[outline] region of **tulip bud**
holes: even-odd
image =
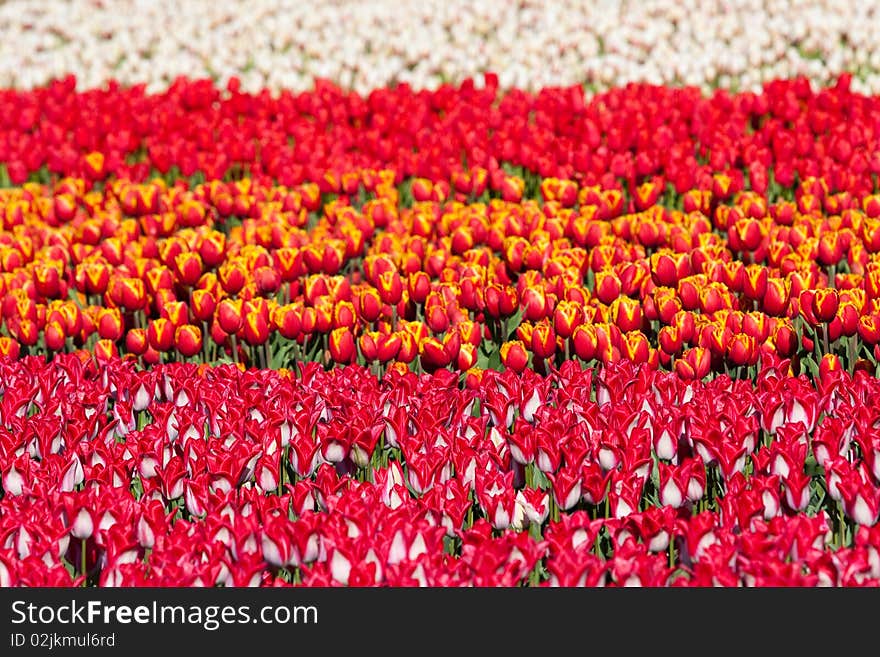
[[[422,366],[427,372],[446,367],[451,362],[451,358],[447,351],[443,342],[432,335],[423,339],[419,344],[419,355]]]
[[[57,321],[52,321],[47,323],[44,332],[44,339],[47,349],[58,352],[62,351],[65,347],[66,337],[63,326]]]
[[[681,358],[677,359],[674,366],[676,373],[684,379],[699,380],[703,378],[709,374],[711,367],[711,354],[707,349],[700,347],[696,347],[686,351]]]
[[[683,346],[683,341],[680,328],[674,326],[663,326],[658,333],[658,343],[663,352],[671,356],[679,353]]]
[[[242,301],[237,299],[224,299],[217,305],[216,312],[217,321],[225,333],[229,334],[233,334],[238,332],[242,328],[243,322]]]
[[[246,270],[241,263],[227,261],[218,268],[218,277],[223,290],[229,295],[235,295],[244,287],[247,280]]]
[[[742,292],[747,299],[752,300],[762,300],[767,293],[768,289],[768,269],[759,264],[751,264],[744,267],[744,275],[742,283]]]
[[[105,363],[119,357],[118,350],[115,342],[105,339],[99,339],[94,346],[94,353],[96,360],[100,363]]]
[[[611,307],[613,320],[622,332],[639,331],[642,326],[642,309],[641,304],[638,300],[627,297],[620,297],[613,302]]]
[[[621,282],[616,273],[612,270],[603,270],[595,273],[595,285],[594,294],[599,301],[607,305],[609,305],[621,295]]]
[[[214,268],[221,264],[225,259],[226,247],[226,237],[223,232],[212,230],[202,237],[198,247],[198,253],[205,266],[209,268]]]
[[[766,280],[766,288],[763,296],[755,297],[761,300],[763,311],[772,316],[785,316],[789,305],[791,285],[789,279],[771,277]]]
[[[650,346],[646,336],[640,331],[634,330],[624,334],[621,343],[621,352],[624,357],[635,363],[644,363],[648,362],[650,355]]]
[[[742,333],[737,333],[732,335],[727,344],[726,353],[727,357],[734,365],[738,366],[753,365],[757,362],[758,356],[757,344],[753,336]]]
[[[476,347],[474,345],[467,343],[463,343],[460,350],[457,355],[455,361],[457,369],[462,372],[466,372],[476,365],[478,353]]]
[[[193,312],[194,317],[199,321],[206,322],[210,320],[214,313],[216,308],[216,299],[212,292],[204,289],[197,289],[192,292],[190,299],[190,306]]]
[[[570,338],[577,327],[585,321],[585,315],[582,305],[572,301],[563,300],[558,303],[554,312],[554,328],[556,332],[561,338],[566,339]]]
[[[289,304],[284,306],[280,306],[274,309],[271,315],[271,319],[274,326],[284,338],[290,340],[297,339],[300,335],[302,326],[301,319],[301,313],[299,307],[293,304]]]
[[[242,307],[243,320],[242,327],[244,340],[252,346],[262,345],[268,340],[270,331],[270,314],[268,306],[264,298],[257,298],[245,302]],[[329,329],[329,320],[327,323]]]
[[[836,232],[826,232],[821,235],[818,243],[817,258],[818,262],[824,266],[836,265],[843,258],[845,251],[843,240],[840,237],[840,233]]]
[[[274,267],[268,266],[261,266],[254,271],[253,276],[257,292],[260,296],[273,296],[279,289],[282,282],[280,274]]]
[[[501,195],[503,200],[510,203],[519,203],[522,199],[525,188],[525,183],[522,178],[515,176],[506,176],[502,179],[501,186]]]
[[[128,311],[136,311],[144,309],[148,302],[144,281],[138,278],[124,277],[114,279],[110,285],[109,290],[110,296],[114,303]]]
[[[184,286],[191,287],[197,283],[203,272],[203,264],[200,255],[196,252],[182,252],[176,256],[173,262],[174,268],[174,272],[178,279]]]
[[[531,351],[539,358],[550,358],[556,353],[556,335],[552,325],[545,318],[535,325],[531,335]]]
[[[404,341],[401,333],[396,333],[390,334],[385,334],[377,333],[375,337],[375,354],[374,358],[381,363],[387,363],[397,358]]]
[[[403,330],[395,333],[400,339],[400,344],[398,352],[396,356],[397,361],[403,363],[411,363],[418,355],[419,350],[418,343],[414,335],[408,331]]]
[[[102,295],[107,291],[110,280],[110,270],[107,264],[94,262],[88,262],[77,265],[75,275],[75,281],[77,290],[83,293],[93,295]]]
[[[103,153],[96,151],[92,151],[82,157],[82,168],[84,173],[87,178],[93,181],[101,180],[106,176],[107,172],[105,165],[105,157]]]
[[[651,272],[651,277],[655,285],[662,287],[673,287],[677,284],[679,277],[679,273],[675,254],[657,252],[652,254],[650,258]]]
[[[185,324],[176,328],[174,339],[175,346],[182,356],[188,358],[196,355],[202,350],[203,344],[202,332],[199,327],[189,324]]]
[[[830,322],[836,316],[840,302],[838,290],[831,288],[820,288],[815,291],[812,300],[812,307],[813,313],[818,321],[822,323]]]
[[[51,299],[58,296],[61,288],[61,283],[59,271],[56,267],[38,264],[34,268],[33,272],[35,285],[37,293],[45,299]]]
[[[354,336],[348,327],[340,327],[331,331],[328,340],[328,345],[331,358],[337,363],[342,364],[346,364],[352,362],[356,352]]]
[[[407,288],[410,299],[417,304],[423,304],[429,293],[431,288],[431,283],[430,278],[426,272],[422,271],[418,271],[409,275],[407,281]]]
[[[449,326],[449,317],[446,310],[441,301],[430,303],[431,298],[429,295],[429,302],[426,306],[425,317],[425,322],[432,332],[438,334],[445,332]]]
[[[520,340],[514,340],[502,344],[500,348],[500,355],[502,363],[506,368],[510,369],[516,373],[520,373],[525,370],[528,365],[529,356],[525,346]]]
[[[174,343],[174,328],[170,321],[164,318],[150,320],[147,327],[147,339],[150,346],[158,352],[165,352],[170,350]]]
[[[382,302],[379,293],[376,289],[367,287],[361,291],[357,298],[358,304],[358,313],[362,321],[369,323],[375,322],[380,316],[382,309]]]
[[[777,352],[781,357],[786,358],[792,356],[796,351],[798,347],[797,342],[797,336],[790,326],[781,323],[774,331],[773,336],[773,341],[776,347]]]
[[[741,218],[728,228],[728,243],[731,249],[735,251],[747,253],[753,252],[760,246],[763,239],[763,233],[761,224],[757,220],[750,218]]]
[[[128,331],[125,342],[127,351],[137,356],[143,355],[146,351],[149,345],[146,330],[141,328],[135,328]]]
[[[122,316],[118,308],[101,308],[98,312],[98,334],[100,338],[115,341],[119,340],[122,336],[124,332],[124,325]]]
[[[496,284],[490,284],[485,291],[485,298],[486,304],[485,311],[488,316],[494,319],[504,318],[513,315],[516,310],[518,302],[518,296],[515,288],[511,286],[503,286]]]
[[[819,375],[821,379],[825,380],[832,376],[835,373],[840,373],[843,369],[840,359],[836,354],[828,353],[823,355],[823,356],[819,363]]]
[[[880,343],[880,315],[875,313],[868,315],[862,315],[859,319],[857,329],[860,338],[869,345],[874,345]]]

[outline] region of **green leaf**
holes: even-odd
[[[496,350],[491,353],[488,360],[488,369],[499,370],[502,364],[501,359],[500,350]]]
[[[522,321],[523,314],[523,310],[520,306],[514,314],[505,320],[505,330],[506,334],[504,337],[505,341],[511,340]]]
[[[812,356],[806,356],[800,360],[803,367],[805,365],[812,378],[818,378],[819,374],[819,370],[818,365],[815,360]]]

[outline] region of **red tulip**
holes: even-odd
[[[135,328],[128,331],[126,335],[126,347],[127,351],[139,356],[145,353],[149,345],[146,329]]]
[[[176,328],[174,338],[174,343],[177,350],[186,358],[192,357],[201,352],[203,345],[202,332],[199,327],[189,324],[184,324]]]
[[[838,290],[831,288],[822,288],[815,290],[812,300],[812,310],[816,318],[819,322],[826,323],[830,322],[834,318],[837,313],[840,301]]]
[[[224,299],[216,306],[216,317],[220,327],[228,334],[233,334],[238,332],[242,327],[244,323],[242,301],[235,299]]]
[[[531,348],[533,353],[540,358],[550,358],[556,353],[556,335],[552,325],[545,319],[535,324],[531,337]]]
[[[528,365],[529,356],[524,344],[519,340],[512,341],[503,343],[500,348],[500,353],[502,364],[507,368],[517,373],[522,372]]]
[[[98,333],[100,338],[115,341],[120,340],[124,332],[124,323],[120,311],[115,308],[100,308],[98,315]]]
[[[148,324],[146,334],[149,345],[155,350],[160,353],[169,351],[172,347],[174,343],[174,328],[170,321],[164,318],[152,319]]]

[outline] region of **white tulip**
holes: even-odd
[[[488,70],[498,73],[502,87],[520,86],[533,92],[542,86],[589,82],[600,90],[634,81],[684,83],[708,89],[716,82],[755,91],[769,78],[805,75],[815,84],[828,83],[847,68],[858,73],[854,86],[874,94],[880,90],[875,72],[880,70],[880,52],[873,37],[880,25],[880,13],[872,4],[850,0],[729,0],[644,0],[635,12],[621,0],[547,0],[538,6],[522,3],[499,10],[496,0],[343,0],[315,5],[294,0],[191,0],[187,2],[122,0],[97,5],[90,0],[49,3],[39,0],[13,0],[0,5],[0,85],[32,89],[66,73],[76,74],[80,88],[100,86],[113,77],[123,84],[145,83],[151,91],[163,90],[176,76],[214,77],[221,86],[237,75],[245,91],[311,88],[316,75],[364,93],[375,87],[406,81],[416,88],[435,88],[443,79],[455,82]]]

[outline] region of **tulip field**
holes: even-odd
[[[609,79],[598,85],[517,83],[522,72],[468,74],[422,86],[392,75],[366,90],[318,76],[304,89],[266,70],[263,78],[176,76],[166,84],[108,82],[84,87],[71,72],[0,89],[0,587],[549,586],[877,586],[880,582],[880,96],[867,88],[880,78],[843,71],[818,82],[804,73],[761,80],[739,71],[748,88]]]

